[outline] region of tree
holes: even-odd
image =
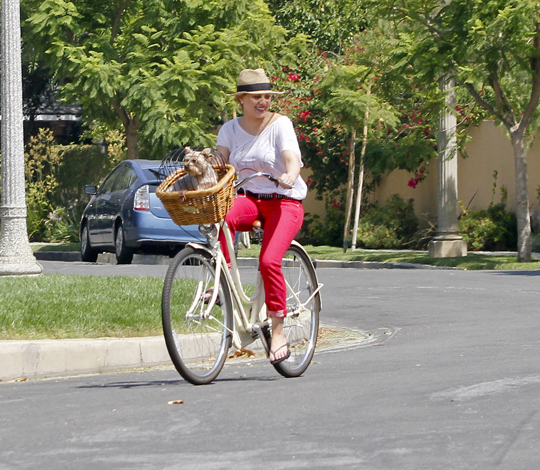
[[[373,129],[379,124],[378,134],[384,133],[387,125],[392,127],[398,125],[398,119],[396,111],[389,103],[380,100],[378,96],[372,92],[372,88],[379,72],[374,68],[363,65],[353,64],[343,64],[334,68],[321,83],[321,88],[327,92],[327,112],[339,117],[342,124],[350,134],[346,206],[346,220],[344,230],[343,246],[346,251],[353,203],[355,199],[355,190],[358,210],[357,215],[360,207],[361,191],[363,182],[364,162],[368,138],[368,129]],[[356,169],[356,144],[357,136],[360,132],[362,136],[362,148],[358,176]],[[358,190],[355,189],[355,181],[358,181]],[[354,224],[357,228],[357,218]]]
[[[413,67],[418,80],[428,83],[435,81],[444,73],[454,77],[457,86],[467,91],[475,102],[489,115],[506,128],[514,151],[516,187],[516,200],[518,227],[518,261],[528,261],[531,257],[531,233],[527,179],[527,149],[532,139],[540,129],[540,121],[537,109],[540,96],[540,4],[530,0],[518,0],[510,2],[501,0],[456,0],[444,2],[437,0],[385,0],[379,3],[387,15],[400,25],[400,47],[396,51],[400,67]]]
[[[343,239],[345,248],[350,230],[353,204],[356,198],[355,228],[359,215],[363,187],[368,193],[382,174],[398,169],[404,169],[415,174],[409,185],[415,185],[426,176],[428,162],[436,156],[436,119],[441,102],[435,85],[420,86],[413,74],[395,71],[392,52],[396,46],[397,38],[384,24],[359,33],[340,55],[324,53],[314,56],[298,70],[286,68],[278,79],[280,89],[292,90],[291,94],[282,100],[280,110],[290,116],[295,123],[304,159],[314,174],[308,178],[308,184],[316,190],[319,198],[346,185],[347,191],[344,200],[346,214]],[[363,186],[364,167],[369,185]],[[356,231],[353,227],[353,246]]]
[[[301,32],[310,36],[317,53],[321,51],[340,53],[351,43],[355,35],[362,31],[366,27],[365,10],[357,0],[267,0],[268,5],[274,14],[278,23],[291,32]]]
[[[27,7],[33,11],[26,24],[46,62],[54,70],[65,100],[81,103],[86,123],[99,122],[115,129],[120,121],[127,137],[128,158],[138,158],[141,140],[154,159],[156,153],[190,142],[208,146],[216,140],[212,132],[226,103],[226,92],[232,90],[238,71],[246,66],[253,66],[270,60],[284,41],[285,31],[276,25],[264,1],[201,0],[42,0],[26,0]]]

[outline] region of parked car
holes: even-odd
[[[120,163],[104,180],[100,186],[90,185],[85,186],[85,192],[92,196],[82,215],[80,226],[81,256],[83,261],[95,262],[99,252],[115,252],[118,264],[130,264],[135,253],[151,253],[172,255],[190,241],[204,241],[204,237],[199,232],[197,225],[179,226],[173,222],[155,192],[160,182],[159,177],[160,161],[146,160],[128,160]]]

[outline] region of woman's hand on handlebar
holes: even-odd
[[[277,184],[286,189],[288,189],[293,187],[296,180],[296,178],[291,175],[287,174],[289,173],[283,173],[279,178],[280,182],[275,184]]]

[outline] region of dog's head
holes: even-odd
[[[206,169],[209,165],[205,156],[199,152],[193,152],[185,156],[184,161],[186,173],[197,176],[203,175],[207,171]]]

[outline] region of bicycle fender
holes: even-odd
[[[211,249],[210,249],[205,245],[200,244],[196,242],[189,242],[185,245],[195,249],[199,249],[207,252],[212,255],[213,255],[213,253]]]
[[[314,269],[314,273],[316,281],[317,289],[315,293],[319,298],[320,304],[322,310],[322,298],[320,295],[320,290],[323,286],[323,284],[320,284],[318,279],[316,267],[316,262],[309,257],[309,255],[305,249],[300,243],[295,240],[292,240],[291,245],[293,245],[304,252],[307,258],[310,259]]]

